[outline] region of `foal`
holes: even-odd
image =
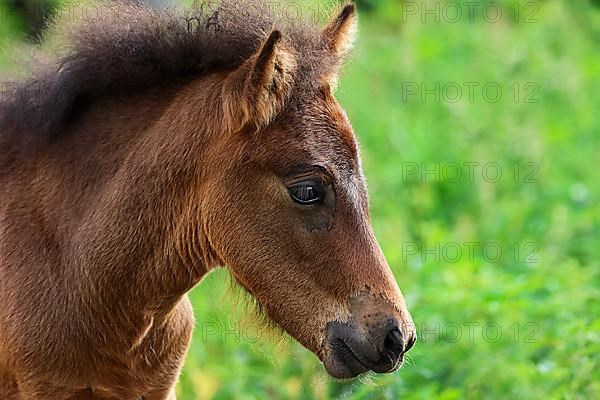
[[[354,5],[348,5],[322,30],[312,24],[277,21],[260,2],[242,6],[226,0],[215,8],[186,19],[132,5],[109,8],[71,33],[68,52],[51,67],[21,85],[0,103],[0,399],[95,399],[174,399],[175,383],[189,345],[194,317],[186,294],[213,268],[226,265],[237,282],[256,298],[268,316],[305,347],[315,353],[331,376],[347,379],[367,371],[388,372],[396,370],[416,338],[413,324],[399,289],[376,240],[369,221],[367,195],[354,133],[344,112],[332,94],[338,70],[357,31]]]

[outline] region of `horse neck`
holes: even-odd
[[[107,182],[94,200],[93,212],[85,223],[86,243],[77,257],[85,270],[82,275],[92,279],[83,286],[90,285],[106,304],[120,304],[122,309],[168,312],[188,290],[198,283],[211,268],[220,263],[207,238],[203,228],[203,211],[201,207],[202,186],[208,172],[202,161],[212,159],[213,144],[219,133],[207,112],[219,107],[214,102],[219,91],[217,79],[206,82],[195,82],[181,89],[164,109],[159,119],[144,131],[136,133],[137,139],[132,142],[119,161],[117,172]],[[144,116],[144,110],[130,110],[134,117]]]

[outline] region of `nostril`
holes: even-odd
[[[408,352],[414,345],[416,341],[416,335],[413,334],[409,339],[406,345],[405,351],[403,352]]]
[[[402,347],[402,336],[398,328],[393,328],[387,335],[384,341],[384,344],[385,348],[391,348]]]
[[[404,347],[403,342],[402,335],[398,328],[395,328],[389,331],[384,340],[383,353],[391,358],[394,365],[403,353]]]

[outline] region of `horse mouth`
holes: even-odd
[[[361,360],[355,351],[353,351],[350,345],[340,338],[335,338],[330,344],[330,348],[331,352],[328,359],[324,364],[326,369],[329,374],[336,378],[353,378],[361,374],[370,370]]]
[[[346,379],[355,377],[370,370],[376,373],[388,373],[393,372],[400,368],[403,363],[405,354],[414,344],[414,334],[406,332],[412,336],[405,340],[399,329],[393,323],[390,330],[388,326],[383,331],[384,335],[365,337],[363,331],[355,328],[352,324],[332,322],[327,325],[326,345],[328,350],[323,360],[325,368],[332,377]]]

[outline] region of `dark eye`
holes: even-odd
[[[322,202],[325,194],[325,190],[322,184],[318,182],[312,181],[307,181],[295,185],[288,188],[288,191],[292,199],[297,203],[303,205],[307,205],[316,204]]]

